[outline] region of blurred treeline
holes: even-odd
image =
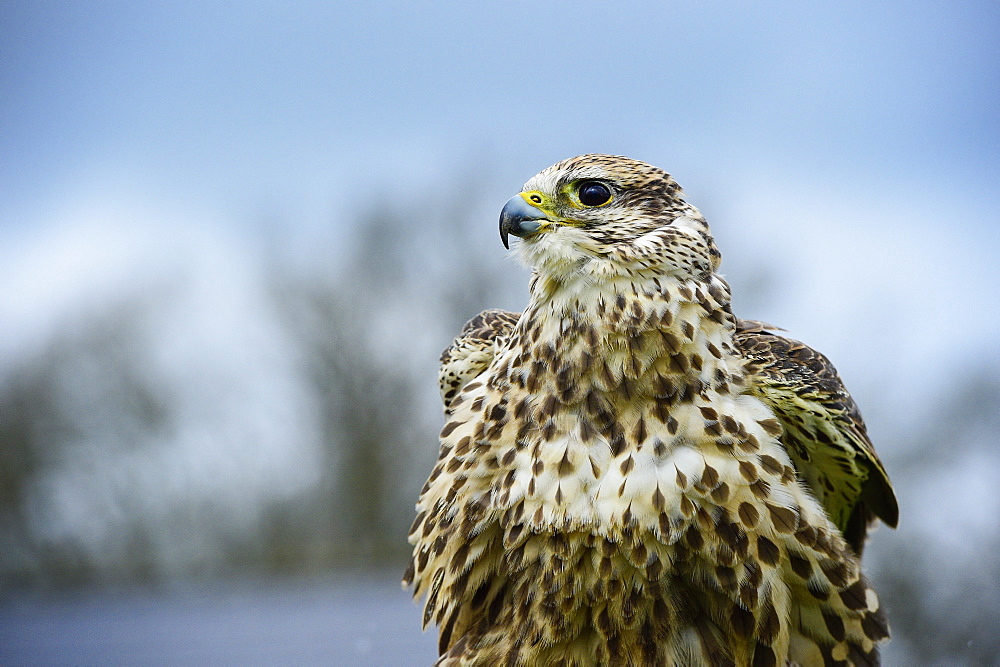
[[[236,346],[244,331],[217,331],[221,341],[205,355],[169,355],[162,338],[174,330],[168,305],[183,296],[185,286],[159,281],[74,314],[29,355],[4,361],[0,373],[0,591],[102,584],[152,583],[179,578],[308,574],[359,568],[387,568],[401,573],[409,551],[405,538],[417,494],[436,457],[436,434],[441,422],[436,383],[436,357],[465,320],[485,307],[521,307],[526,296],[527,272],[504,258],[490,221],[491,207],[470,182],[465,199],[384,202],[342,226],[342,238],[316,254],[323,261],[303,261],[267,246],[253,256],[259,288],[250,302],[276,325],[248,343],[220,371],[210,351]],[[929,498],[963,487],[962,475],[982,460],[995,462],[1000,400],[997,368],[958,369],[953,382],[936,390],[939,399],[893,440],[876,443],[900,495],[901,530],[878,530],[866,554],[867,566],[892,616],[894,635],[908,655],[929,663],[957,656],[974,663],[989,664],[1000,651],[997,615],[1000,604],[1000,533],[931,525],[913,513]],[[736,275],[730,282],[771,290],[779,281]],[[879,405],[862,405],[870,423],[879,415]],[[967,506],[965,513],[997,512],[997,507]],[[253,341],[264,340],[268,351],[257,354]],[[770,276],[774,267],[750,267]],[[295,409],[273,409],[282,400]],[[198,345],[182,338],[174,346]],[[762,296],[743,294],[744,303]]]

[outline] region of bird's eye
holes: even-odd
[[[586,181],[581,183],[578,190],[579,201],[586,206],[593,207],[600,206],[607,203],[611,198],[611,193],[608,187],[602,183],[597,181]]]

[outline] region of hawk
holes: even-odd
[[[443,356],[439,379],[447,420],[440,434],[440,457],[421,493],[410,535],[414,555],[404,579],[424,601],[423,623],[439,626],[440,665],[646,665],[878,664],[878,645],[889,637],[884,611],[859,565],[868,526],[877,518],[895,527],[898,511],[891,484],[870,442],[857,407],[826,357],[765,324],[737,319],[730,308],[730,288],[718,272],[721,258],[705,220],[667,173],[651,165],[619,156],[584,155],[555,164],[534,177],[502,208],[500,237],[519,236],[517,254],[532,269],[529,304],[522,314],[489,309],[469,322]]]

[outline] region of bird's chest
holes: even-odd
[[[504,546],[507,550],[523,546],[529,552],[569,541],[574,550],[611,549],[634,567],[644,568],[651,562],[670,563],[679,561],[678,549],[701,548],[705,539],[726,531],[725,525],[737,521],[740,503],[755,503],[755,485],[761,476],[759,450],[774,445],[768,431],[774,418],[752,397],[709,395],[700,400],[680,401],[664,407],[654,399],[628,403],[609,401],[560,406],[543,415],[503,426],[501,435],[490,439],[490,454],[479,457],[480,467],[470,475],[480,498],[487,500],[504,534]],[[791,467],[768,456],[779,475],[792,475]],[[600,561],[610,554],[588,557]]]

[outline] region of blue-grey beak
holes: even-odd
[[[500,235],[504,246],[509,249],[508,235],[511,234],[518,237],[526,237],[536,232],[547,217],[543,211],[530,205],[519,193],[509,199],[504,206],[500,214],[499,227]]]

